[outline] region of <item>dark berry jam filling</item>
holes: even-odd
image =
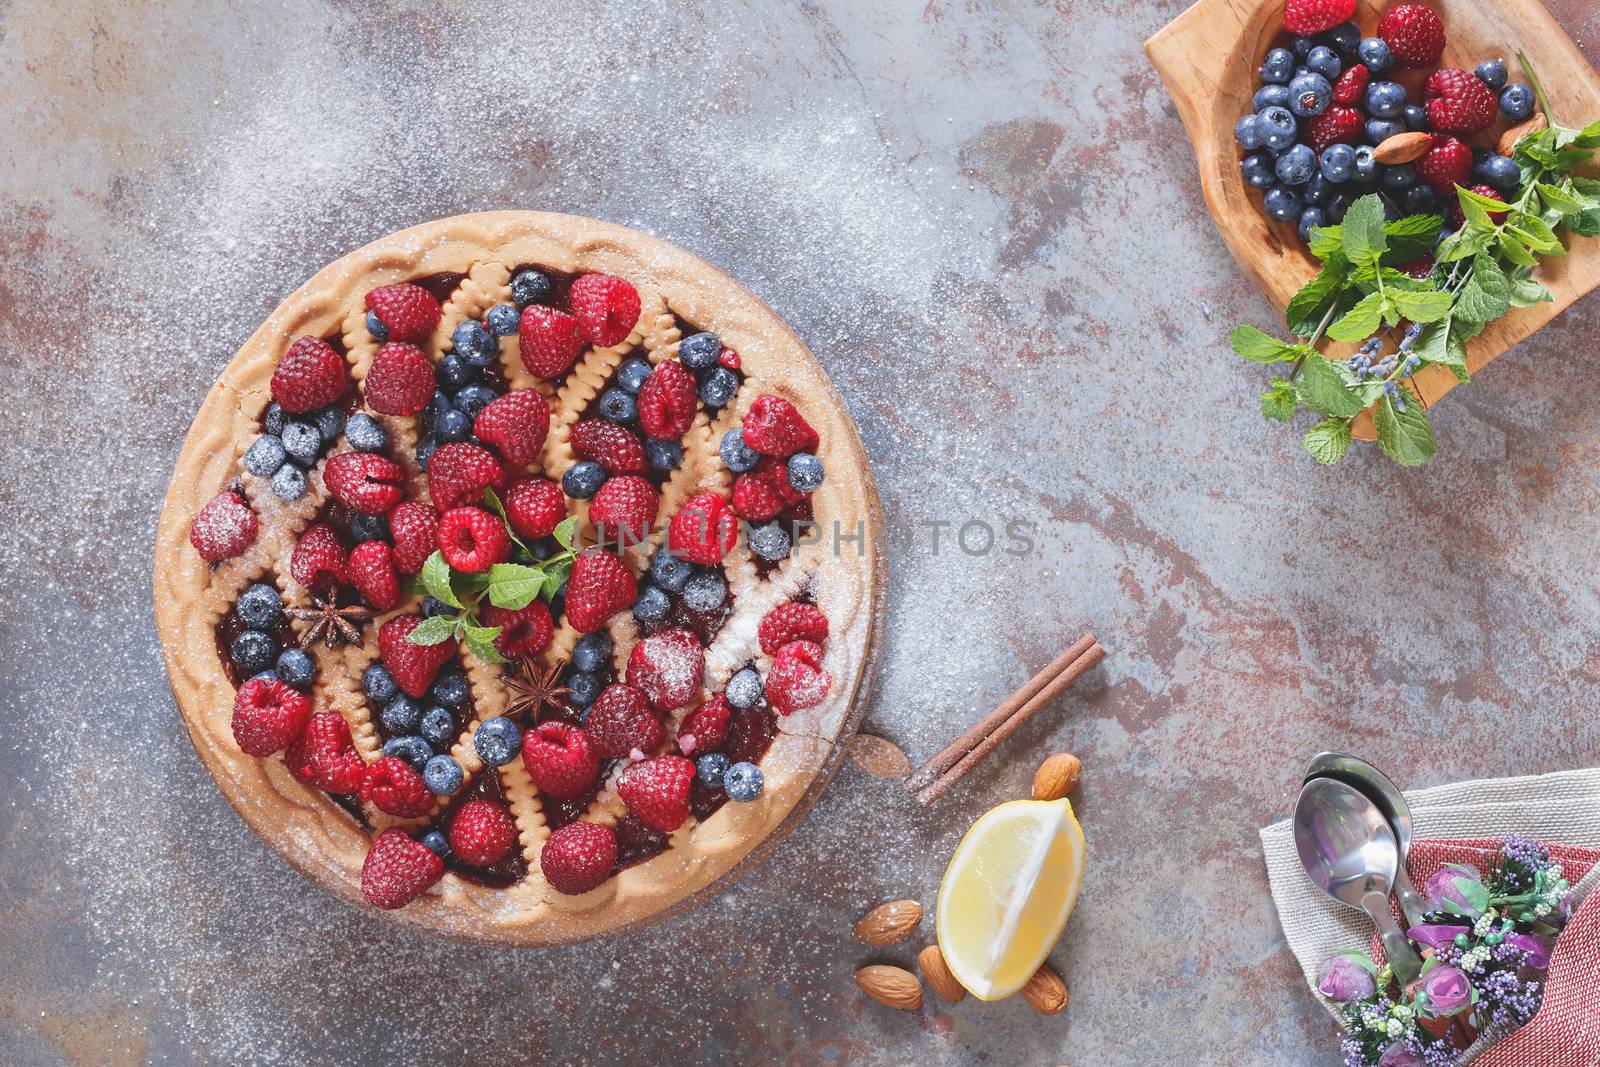
[[[504,888],[521,881],[528,874],[528,865],[522,853],[519,841],[504,858],[492,865],[483,867],[466,864],[452,853],[445,860],[446,868],[466,881],[492,888]],[[434,824],[427,829],[447,833],[458,809],[468,801],[478,799],[488,800],[503,807],[508,807],[500,777],[494,768],[485,767],[467,787],[460,790],[453,796]]]
[[[669,839],[667,834],[648,826],[632,815],[628,815],[618,822],[615,828],[618,850],[613,874],[646,861],[666,850]]]
[[[731,763],[747,762],[759,764],[777,734],[777,715],[762,703],[748,709],[732,709],[727,740],[719,750],[728,757]],[[724,805],[728,799],[724,790],[705,787],[696,778],[691,787],[690,804],[692,816],[701,821],[707,819]]]

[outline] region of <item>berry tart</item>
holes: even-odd
[[[330,891],[440,936],[521,944],[557,944],[613,934],[683,908],[775,846],[830,778],[865,696],[885,599],[880,517],[875,487],[853,424],[815,358],[771,310],[718,270],[662,240],[595,220],[529,211],[455,216],[394,234],[333,262],[283,302],[225,369],[191,428],[165,499],[154,576],[158,622],[176,702],[201,758],[245,822],[301,872]]]

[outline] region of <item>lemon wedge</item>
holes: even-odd
[[[1067,798],[1050,801],[1017,801],[999,805],[977,818],[955,850],[941,883],[936,904],[937,942],[954,977],[979,1000],[996,1001],[1019,991],[1043,962],[1065,928],[1082,882],[1086,842]]]

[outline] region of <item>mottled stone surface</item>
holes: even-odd
[[[1600,759],[1600,601],[1591,560],[1600,508],[1593,388],[1600,298],[1587,299],[1441,405],[1438,460],[1404,473],[1366,449],[1333,472],[1316,468],[1253,410],[1262,375],[1225,354],[1227,329],[1271,314],[1233,266],[1205,213],[1179,124],[1138,43],[1180,10],[1181,2],[1017,4],[440,4],[16,2],[0,4],[0,220],[0,780],[0,1048],[7,1063],[487,1062],[1333,1064],[1333,1029],[1300,983],[1271,911],[1255,830],[1286,812],[1303,759],[1323,746],[1369,753],[1406,785],[1571,767]],[[185,739],[158,660],[147,579],[159,499],[189,420],[220,367],[281,296],[338,253],[411,222],[490,207],[542,207],[607,217],[667,236],[736,274],[798,328],[833,374],[864,434],[893,523],[1019,519],[1039,524],[1033,554],[968,556],[918,529],[893,564],[893,612],[869,727],[924,759],[1090,624],[1112,652],[1103,667],[932,812],[849,766],[775,857],[710,905],[625,941],[538,953],[432,943],[330,900],[260,844],[225,806]],[[1073,924],[1053,957],[1074,991],[1068,1012],[1041,1020],[1019,1001],[896,1014],[865,1001],[849,980],[862,961],[909,961],[921,941],[869,953],[850,938],[853,919],[882,898],[932,898],[946,856],[973,815],[1024,791],[1036,761],[1054,747],[1079,752],[1091,869]],[[1559,0],[1551,6],[1591,58],[1600,50],[1600,18],[1586,0]]]

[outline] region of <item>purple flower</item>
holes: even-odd
[[[1378,1062],[1378,1067],[1426,1067],[1423,1058],[1402,1042],[1397,1042],[1389,1047],[1383,1054]]]
[[[1456,967],[1445,965],[1433,967],[1423,976],[1422,989],[1427,995],[1430,1009],[1435,1016],[1447,1016],[1455,1014],[1471,1004],[1472,986],[1466,974]]]
[[[1345,1003],[1364,1000],[1374,995],[1376,989],[1375,978],[1366,968],[1344,955],[1337,954],[1326,959],[1319,970],[1318,989],[1324,995],[1335,1001]]]
[[[1442,868],[1429,878],[1423,889],[1429,910],[1435,911],[1443,909],[1446,901],[1456,903],[1465,914],[1475,919],[1482,913],[1482,908],[1472,903],[1457,882],[1463,882],[1483,890],[1481,880],[1475,875],[1446,866]]]
[[[1527,954],[1524,961],[1525,965],[1541,970],[1547,969],[1550,962],[1549,948],[1544,941],[1529,934],[1517,933],[1508,933],[1504,939],[1504,943],[1510,945]]]
[[[1461,925],[1423,924],[1407,930],[1407,936],[1413,941],[1438,950],[1454,943],[1456,937],[1470,932],[1470,927]]]

